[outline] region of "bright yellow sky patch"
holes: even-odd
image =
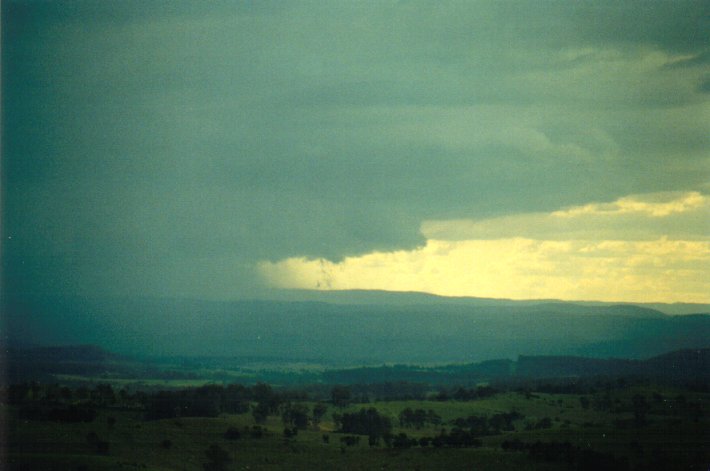
[[[422,231],[428,239],[425,245],[414,250],[372,253],[348,258],[336,263],[322,259],[290,258],[275,262],[259,263],[260,273],[275,286],[286,288],[317,289],[376,289],[398,291],[419,291],[443,295],[527,299],[553,298],[558,299],[643,302],[710,302],[710,243],[708,232],[710,201],[698,192],[628,196],[607,204],[591,204],[549,213],[523,215],[480,221],[438,221],[423,223]],[[564,224],[555,226],[554,219],[564,219]],[[645,229],[639,238],[639,227]]]

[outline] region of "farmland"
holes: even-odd
[[[295,389],[281,389],[262,384],[181,388],[160,392],[130,391],[104,383],[73,388],[32,383],[8,387],[2,411],[6,419],[6,456],[9,469],[133,470],[268,469],[593,469],[703,469],[710,458],[707,407],[710,397],[708,392],[646,382],[631,383],[602,381],[578,393],[550,393],[529,389],[495,389],[485,385],[469,389],[431,391],[423,398],[385,401],[351,394],[349,386],[334,386],[326,395]],[[377,430],[356,420],[366,415],[376,417],[386,428]]]

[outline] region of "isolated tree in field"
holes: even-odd
[[[328,407],[324,402],[319,402],[313,405],[312,418],[314,426],[318,425],[327,411]]]

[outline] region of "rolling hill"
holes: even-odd
[[[226,302],[172,299],[118,299],[48,298],[31,302],[3,300],[3,340],[9,346],[34,346],[95,344],[121,354],[137,355],[230,356],[254,356],[309,360],[332,365],[360,365],[390,363],[416,363],[473,362],[504,358],[514,359],[521,355],[572,355],[596,358],[646,358],[674,350],[707,347],[710,336],[710,314],[669,316],[657,310],[631,305],[605,305],[556,302],[517,302],[470,299],[449,299],[399,293],[397,302],[342,303],[313,301],[242,301]]]

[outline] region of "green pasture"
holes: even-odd
[[[575,446],[626,457],[632,468],[660,456],[669,463],[668,469],[686,469],[710,459],[710,418],[706,416],[693,417],[673,408],[678,395],[683,394],[688,401],[708,404],[710,394],[648,388],[636,390],[620,390],[610,395],[611,402],[617,410],[602,411],[583,407],[579,395],[506,392],[475,401],[399,401],[353,404],[341,409],[330,405],[319,427],[311,426],[290,439],[283,436],[284,426],[280,417],[270,415],[263,426],[267,432],[263,438],[252,438],[245,430],[257,425],[250,413],[209,418],[181,418],[145,421],[141,412],[116,409],[103,409],[92,423],[64,423],[20,419],[16,408],[4,406],[7,470],[204,470],[209,447],[216,444],[227,453],[230,461],[224,469],[241,470],[326,469],[330,470],[415,469],[551,470],[566,469],[563,463],[534,461],[523,452],[505,452],[500,447],[504,441],[517,439],[523,442],[569,442]],[[353,412],[372,406],[391,419],[395,434],[405,432],[411,437],[434,436],[443,428],[451,429],[453,420],[470,416],[488,416],[515,411],[524,416],[514,422],[515,430],[481,438],[483,447],[470,449],[434,448],[388,449],[383,446],[371,448],[365,435],[356,446],[344,446],[339,439],[344,435],[334,432],[333,414]],[[399,414],[406,408],[432,410],[442,418],[441,425],[428,424],[419,430],[399,427]],[[634,394],[643,393],[649,402],[648,424],[638,428],[630,425],[633,416],[627,409]],[[106,453],[99,453],[86,439],[92,433],[109,444]],[[551,418],[551,428],[528,430],[526,426],[544,418]],[[242,434],[238,440],[225,439],[224,432],[231,427],[238,429]],[[314,402],[305,402],[311,410]]]

